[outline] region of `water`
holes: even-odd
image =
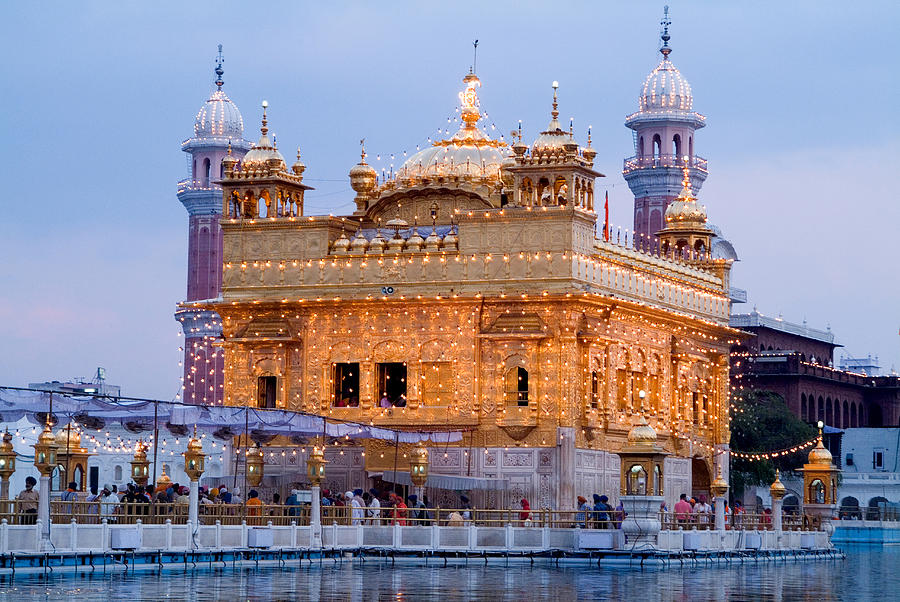
[[[421,600],[439,599],[443,602],[455,600],[638,600],[645,602],[660,600],[812,600],[816,602],[835,600],[900,600],[900,547],[847,548],[847,560],[779,563],[756,563],[645,570],[623,567],[605,567],[583,564],[556,567],[546,564],[511,563],[507,568],[502,560],[490,559],[488,566],[471,561],[468,566],[426,566],[399,563],[392,569],[389,562],[371,559],[364,564],[346,561],[341,565],[325,560],[322,565],[280,568],[170,570],[129,574],[118,573],[18,577],[0,582],[0,600],[55,600],[75,598],[81,602],[97,600],[155,600],[174,599],[209,600],[279,600],[292,599],[316,601]]]

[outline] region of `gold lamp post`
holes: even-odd
[[[782,522],[782,501],[786,494],[786,488],[780,480],[780,471],[776,470],[776,475],[775,480],[770,487],[770,494],[772,498],[773,530],[777,532],[781,532],[783,527]]]
[[[415,493],[419,499],[422,499],[424,487],[428,477],[429,459],[429,452],[424,442],[420,442],[410,458],[410,477],[415,489]]]
[[[3,435],[0,445],[0,500],[9,500],[9,479],[15,471],[16,455],[12,443],[13,436],[6,430]]]
[[[149,462],[147,458],[146,451],[147,447],[141,439],[135,446],[135,452],[132,461],[130,461],[131,469],[131,478],[137,485],[144,486],[147,484],[149,477]]]
[[[715,526],[716,530],[724,531],[725,527],[725,512],[726,496],[729,489],[728,483],[724,480],[722,472],[722,464],[719,464],[716,478],[711,485],[710,489],[715,501]]]
[[[621,459],[621,500],[626,513],[626,517],[621,526],[629,541],[642,541],[655,542],[655,538],[661,527],[659,509],[663,499],[663,472],[664,462],[668,452],[659,444],[656,431],[641,413],[627,435],[627,442],[618,453]]]
[[[34,464],[40,473],[40,481],[38,511],[38,517],[42,522],[41,531],[42,549],[47,549],[50,545],[50,507],[49,503],[50,487],[50,479],[52,474],[57,467],[57,455],[58,447],[49,423],[49,415],[48,421],[34,446],[35,452]]]
[[[325,466],[327,462],[324,457],[324,450],[318,446],[314,445],[307,460],[307,473],[309,477],[311,486],[311,502],[310,525],[311,529],[310,542],[311,547],[322,547],[321,521],[320,492],[320,485],[325,475]]]
[[[262,450],[258,445],[255,448],[247,451],[246,461],[247,471],[247,482],[250,487],[258,487],[262,481],[264,474],[264,455]]]
[[[196,425],[193,436],[189,441],[184,457],[185,472],[188,476],[190,480],[189,507],[189,520],[192,525],[198,525],[199,507],[199,480],[204,471],[205,461],[205,455],[202,448],[202,442],[197,438]]]

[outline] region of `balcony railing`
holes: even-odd
[[[650,168],[669,168],[673,167],[677,168],[690,167],[706,173],[708,170],[708,160],[697,156],[680,156],[672,154],[661,154],[663,155],[637,156],[630,157],[624,160],[623,170],[626,173],[639,169]]]

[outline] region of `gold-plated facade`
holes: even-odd
[[[460,134],[433,148],[453,151],[426,164],[413,164],[377,185],[364,160],[350,173],[358,208],[353,216],[308,216],[289,210],[251,211],[267,182],[294,183],[284,165],[256,175],[227,166],[223,186],[224,275],[222,301],[203,304],[221,313],[225,342],[225,404],[295,409],[331,418],[410,430],[464,430],[464,442],[431,456],[431,472],[509,477],[513,495],[527,496],[542,506],[568,507],[578,494],[608,491],[615,500],[620,474],[618,456],[636,417],[644,415],[658,436],[658,446],[667,453],[667,490],[690,491],[693,458],[710,470],[714,451],[728,446],[728,349],[741,334],[729,328],[728,263],[698,256],[691,261],[596,237],[594,149],[580,146],[572,133],[552,124],[531,147],[519,141],[511,149],[488,139],[477,127],[471,96],[477,78],[466,77]],[[353,465],[334,470],[335,487],[361,487]],[[357,455],[366,471],[387,463],[383,454]],[[474,149],[488,153],[483,165],[458,159]]]

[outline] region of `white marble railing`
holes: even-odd
[[[212,524],[195,527],[190,523],[178,525],[169,522],[158,525],[119,525],[106,522],[99,524],[79,524],[75,521],[52,526],[49,544],[41,540],[40,521],[35,525],[11,525],[4,519],[0,525],[0,554],[55,551],[105,553],[124,548],[149,551],[224,550],[254,547],[283,548],[317,548],[311,541],[311,527],[298,525],[255,527],[246,524],[232,525]],[[333,524],[321,526],[322,547],[332,549],[378,548],[404,550],[451,550],[480,552],[501,551],[544,551],[556,549],[628,549],[621,530],[501,526],[404,526],[396,525],[374,526],[367,525],[349,526]],[[726,551],[731,550],[795,550],[830,547],[828,534],[821,531],[702,531],[662,530],[656,538],[656,548],[669,551],[694,550]]]

